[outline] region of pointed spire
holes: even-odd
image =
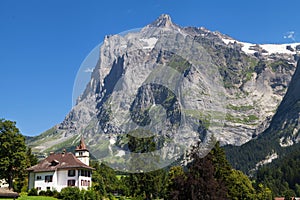
[[[84,140],[83,136],[81,136],[80,143],[76,148],[76,152],[78,150],[87,150]]]

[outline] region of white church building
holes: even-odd
[[[62,188],[69,187],[77,187],[80,189],[87,189],[91,187],[92,181],[92,172],[93,168],[89,166],[89,152],[84,142],[83,138],[81,138],[79,146],[77,146],[75,151],[75,155],[70,152],[55,153],[51,153],[48,157],[41,161],[37,164],[27,169],[29,173],[28,188],[30,189],[35,188],[39,191],[44,190],[56,190],[60,192]]]

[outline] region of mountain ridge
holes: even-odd
[[[267,128],[275,112],[285,93],[295,69],[295,64],[297,57],[297,44],[274,46],[294,50],[282,51],[276,53],[266,50],[264,46],[240,42],[218,32],[213,32],[204,28],[188,27],[183,27],[173,24],[169,15],[162,15],[156,20],[143,28],[137,33],[131,33],[124,36],[106,36],[100,50],[100,58],[92,73],[90,81],[77,103],[66,117],[63,122],[53,127],[43,134],[27,141],[35,152],[47,152],[55,150],[59,150],[63,147],[67,147],[75,141],[79,140],[78,134],[89,138],[95,136],[95,128],[99,128],[97,123],[104,124],[108,113],[101,111],[102,105],[106,102],[105,98],[114,87],[112,82],[117,82],[122,75],[132,66],[125,63],[130,62],[129,58],[140,59],[143,63],[145,57],[135,55],[136,51],[128,51],[128,46],[131,42],[138,48],[140,52],[146,56],[147,54],[155,56],[157,44],[156,31],[153,27],[170,28],[190,37],[208,53],[212,61],[218,68],[219,73],[223,78],[225,90],[225,95],[227,99],[225,117],[224,132],[217,137],[224,144],[229,144],[240,145],[256,137]],[[98,136],[94,140],[104,140],[100,145],[104,153],[107,153],[110,139],[104,135]],[[187,115],[196,116],[203,121],[203,113],[191,110],[192,111],[186,111]],[[119,51],[123,56],[119,57],[115,54],[115,50]],[[189,75],[190,78],[196,80],[191,75]],[[134,41],[129,38],[136,38]]]

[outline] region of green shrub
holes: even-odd
[[[41,196],[46,196],[46,191],[43,191],[43,190],[39,192],[38,195]]]
[[[59,199],[60,198],[60,194],[57,190],[53,190],[52,193],[54,198],[58,198]]]
[[[64,200],[80,200],[83,198],[81,198],[82,196],[80,191],[79,188],[75,187],[65,187],[67,188],[63,188],[60,193],[60,198]]]
[[[52,191],[48,189],[49,190],[45,191],[45,196],[53,196],[53,191]]]
[[[132,197],[131,200],[144,200],[144,197],[140,196],[135,196],[137,197]]]
[[[99,200],[101,199],[99,193],[96,192],[96,191],[89,189],[91,190],[84,191],[86,190],[82,190],[81,193],[83,194],[82,197],[83,195],[83,200]]]
[[[115,195],[112,195],[110,192],[108,195],[109,200],[115,200],[117,199],[113,196]]]
[[[38,193],[36,188],[32,188],[32,189],[28,191],[28,196],[38,196]]]

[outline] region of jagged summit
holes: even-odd
[[[162,27],[169,28],[173,26],[175,26],[172,21],[170,16],[167,14],[163,14],[159,16],[155,21],[150,24],[150,27]]]

